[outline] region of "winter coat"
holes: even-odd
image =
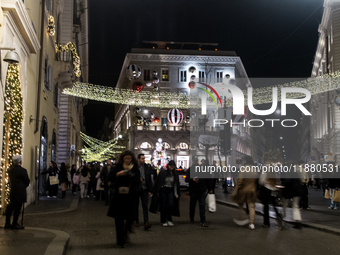
[[[61,183],[66,183],[68,180],[67,173],[67,169],[65,168],[60,168],[59,175],[60,184]]]
[[[156,180],[152,193],[153,193],[152,199],[149,211],[152,213],[156,213],[159,209],[159,193],[164,184],[167,172],[167,170],[162,169],[159,173]],[[174,169],[173,173],[174,175],[174,196],[177,192],[179,198],[174,198],[174,204],[172,214],[174,216],[180,216],[179,207],[179,201],[180,191],[179,178],[177,173]]]
[[[157,177],[157,172],[152,168],[150,164],[144,164],[145,178],[145,182],[147,189],[145,189],[149,192],[152,192],[153,187],[153,183],[154,183]],[[138,167],[139,169],[139,166]],[[141,187],[140,188],[141,190]]]
[[[27,202],[27,198],[26,187],[28,187],[30,183],[30,180],[27,173],[27,170],[19,165],[14,165],[8,172],[9,179],[11,191],[10,189],[10,203],[13,204],[19,204]]]
[[[237,203],[242,203],[246,202],[247,203],[252,202],[256,202],[257,200],[256,192],[257,188],[258,178],[258,173],[254,172],[255,173],[249,172],[241,172],[238,179],[232,195],[233,200]],[[249,166],[252,167],[250,165],[246,165],[245,167]]]
[[[104,187],[101,186],[102,181],[100,177],[101,172],[99,171],[96,176],[97,181],[96,188],[97,191],[101,191],[104,190]]]
[[[124,169],[122,164],[117,164],[117,166],[111,170],[107,180],[111,182],[111,186],[114,192],[109,208],[107,215],[110,217],[116,218],[116,217],[133,220],[134,215],[134,211],[135,205],[134,201],[138,198],[138,194],[140,182],[140,174],[137,163],[130,169],[127,174],[123,176],[117,176],[117,173],[126,169]],[[129,194],[119,194],[119,187],[129,187]]]
[[[208,179],[198,178],[198,182],[196,182],[191,178],[190,173],[190,168],[189,168],[186,173],[186,177],[184,181],[189,182],[189,191],[192,192],[204,192],[208,190],[209,191],[213,190],[214,184],[214,179]],[[195,168],[195,165],[192,165],[191,168]]]

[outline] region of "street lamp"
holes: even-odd
[[[9,50],[6,54],[3,60],[8,63],[10,64],[14,64],[19,63],[18,55],[17,54],[14,50],[16,49],[12,47],[13,48],[7,47],[1,47],[0,50]]]
[[[283,138],[284,137],[280,137],[281,141]]]

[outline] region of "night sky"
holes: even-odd
[[[321,21],[323,10],[323,0],[218,0],[200,1],[173,0],[169,1],[161,0],[150,1],[130,0],[91,0],[89,9],[90,15],[90,71],[89,82],[95,84],[114,87],[118,79],[126,53],[130,52],[132,47],[141,47],[143,41],[207,42],[219,44],[218,50],[224,50],[235,51],[242,61],[249,77],[273,77],[277,78],[286,77],[310,77],[318,36],[318,28]],[[104,117],[113,118],[114,105],[90,101],[85,108],[86,129],[89,135],[96,136],[103,125]],[[286,135],[280,134],[284,130],[276,130],[278,135]],[[293,135],[290,140],[295,140]],[[292,108],[292,113],[296,111]]]

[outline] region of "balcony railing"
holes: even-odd
[[[62,52],[60,51],[56,53],[56,60],[61,61],[69,62],[73,59],[72,58],[71,52]]]

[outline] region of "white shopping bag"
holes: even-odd
[[[206,199],[206,203],[208,206],[208,211],[214,213],[212,212],[216,212],[216,201],[215,194],[208,194]]]

